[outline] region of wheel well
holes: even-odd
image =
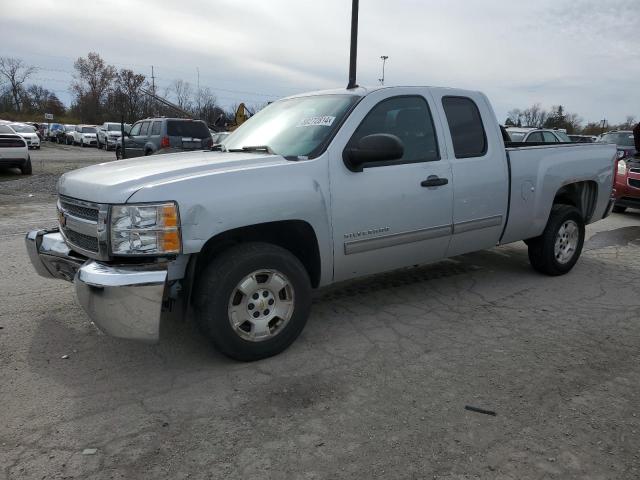
[[[308,273],[313,287],[317,287],[320,281],[320,256],[317,238],[311,225],[304,221],[298,220],[287,220],[246,226],[220,233],[207,241],[198,255],[196,261],[194,275],[197,276],[202,268],[208,264],[211,260],[229,248],[240,243],[257,241],[275,244],[288,250],[300,260]]]
[[[553,204],[562,204],[574,206],[580,211],[585,221],[588,222],[592,216],[596,206],[598,189],[597,183],[593,181],[583,181],[565,185],[559,189],[554,198]]]

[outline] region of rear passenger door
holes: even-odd
[[[508,171],[505,150],[497,120],[487,98],[483,94],[445,89],[432,89],[445,133],[447,149],[446,155],[451,164],[453,185],[453,234],[447,253],[448,257],[497,245],[506,221],[509,185]]]

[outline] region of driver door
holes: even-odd
[[[435,109],[428,91],[408,87],[405,94],[389,97],[387,91],[381,90],[368,95],[358,105],[336,137],[329,150],[330,162],[331,205],[334,252],[334,277],[335,281],[438,260],[444,257],[451,237],[453,196],[449,158],[440,151],[445,144],[432,113]],[[349,170],[343,160],[344,150],[356,145],[362,136],[383,133],[397,136],[403,144],[404,152],[401,159],[366,165],[360,173]],[[440,179],[436,183],[427,179]]]

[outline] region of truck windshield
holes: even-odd
[[[634,147],[634,138],[632,132],[621,132],[619,133],[610,133],[606,134],[602,137],[601,142],[606,143],[613,143],[619,146],[625,146]]]
[[[257,146],[264,147],[268,146],[270,150],[279,155],[297,157],[305,157],[312,156],[331,136],[349,110],[357,101],[359,97],[354,95],[319,95],[280,100],[266,107],[242,125],[225,140],[226,151],[236,151],[247,150]]]

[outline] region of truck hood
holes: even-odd
[[[194,176],[221,174],[226,172],[285,164],[290,162],[281,156],[261,153],[233,153],[213,151],[198,151],[172,154],[154,155],[98,164],[66,173],[59,179],[58,190],[59,194],[82,200],[98,203],[124,203],[139,189],[157,184]],[[159,201],[172,199],[158,198]]]

